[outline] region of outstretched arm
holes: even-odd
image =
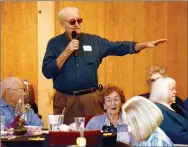
[[[135,47],[135,51],[139,52],[140,51],[146,48],[152,48],[162,43],[166,42],[167,39],[161,39],[154,41],[144,42],[136,43]]]

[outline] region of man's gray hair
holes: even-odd
[[[18,85],[22,84],[22,81],[17,77],[9,77],[5,78],[2,82],[1,87],[1,93],[3,93],[5,89],[12,88],[13,84],[18,84]]]
[[[60,22],[61,22],[69,11],[75,11],[79,13],[80,13],[79,9],[75,7],[66,7],[62,9],[59,11],[58,17]]]

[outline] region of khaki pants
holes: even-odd
[[[57,91],[55,93],[53,103],[53,108],[54,114],[62,114],[63,109],[65,108],[64,119],[64,124],[70,125],[69,124],[74,122],[74,117],[85,116],[93,116],[98,115],[103,113],[103,111],[99,103],[99,100],[102,99],[102,93],[97,90],[96,92],[91,93],[83,95],[78,96],[65,94],[61,92]]]

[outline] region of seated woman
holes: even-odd
[[[172,141],[173,143],[178,144],[188,144],[188,115],[186,111],[180,107],[179,107],[181,111],[175,111],[171,106],[174,102],[176,98],[176,89],[175,91],[176,84],[175,80],[171,78],[167,77],[165,78],[161,78],[156,81],[153,86],[149,99],[157,105],[161,110],[163,114],[164,118],[164,119],[160,126],[161,128],[168,136]]]
[[[155,104],[141,96],[137,96],[130,99],[122,106],[123,120],[129,124],[131,128],[132,134],[135,140],[134,146],[150,146],[150,147],[154,146],[158,146],[162,147],[167,146],[173,146],[173,144],[171,141],[162,130],[158,127],[163,119],[163,117],[162,113],[158,107]]]
[[[151,90],[152,88],[152,87],[156,80],[162,77],[166,77],[167,75],[167,71],[164,67],[160,66],[152,66],[149,70],[147,78],[147,82]],[[150,92],[142,94],[138,95],[141,96],[142,96],[148,99],[149,99],[150,93]]]
[[[24,92],[23,83],[19,78],[15,77],[7,77],[9,78],[5,78],[2,82],[1,89],[2,94],[2,98],[0,98],[1,108],[2,115],[6,116],[5,119],[5,126],[9,125],[10,124],[14,121],[15,111],[16,106],[20,98],[23,100],[24,98]],[[38,126],[42,126],[43,124],[40,118],[36,115],[32,109],[28,109],[28,110],[26,113],[26,125]]]
[[[157,79],[161,78],[162,77],[167,77],[167,71],[164,67],[160,66],[152,66],[149,71],[148,73],[147,82],[149,85],[151,90],[153,86],[153,85]],[[176,100],[174,102],[171,106],[174,110],[178,111],[182,111],[178,108],[180,107],[184,109],[184,110],[188,112],[188,111],[184,105],[185,101],[181,101],[183,100],[177,96],[176,95]],[[142,96],[148,99],[149,99],[150,93],[143,93],[145,94],[140,94],[140,96]]]
[[[107,87],[103,89],[103,98],[101,101],[102,106],[103,110],[107,113],[101,114],[103,115],[96,116],[91,119],[86,126],[86,129],[93,130],[103,130],[104,132],[108,132],[117,133],[117,141],[120,141],[125,143],[132,144],[133,140],[132,136],[131,135],[128,131],[128,126],[125,124],[124,124],[122,120],[121,109],[122,104],[125,102],[125,98],[124,93],[122,89],[116,86],[112,86],[108,85]]]

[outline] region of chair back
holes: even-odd
[[[88,122],[89,122],[92,117],[95,117],[93,116],[85,116],[85,128]]]
[[[49,146],[54,146],[54,145],[58,146],[63,145],[74,145],[76,144],[76,140],[79,136],[80,138],[80,132],[73,131],[69,132],[61,132],[63,131],[51,132],[50,130],[49,135]],[[92,145],[97,147],[98,146],[102,144],[102,138],[101,140],[102,135],[100,131],[101,130],[86,130],[88,131],[84,131],[84,136],[86,139],[86,144],[88,145]]]

